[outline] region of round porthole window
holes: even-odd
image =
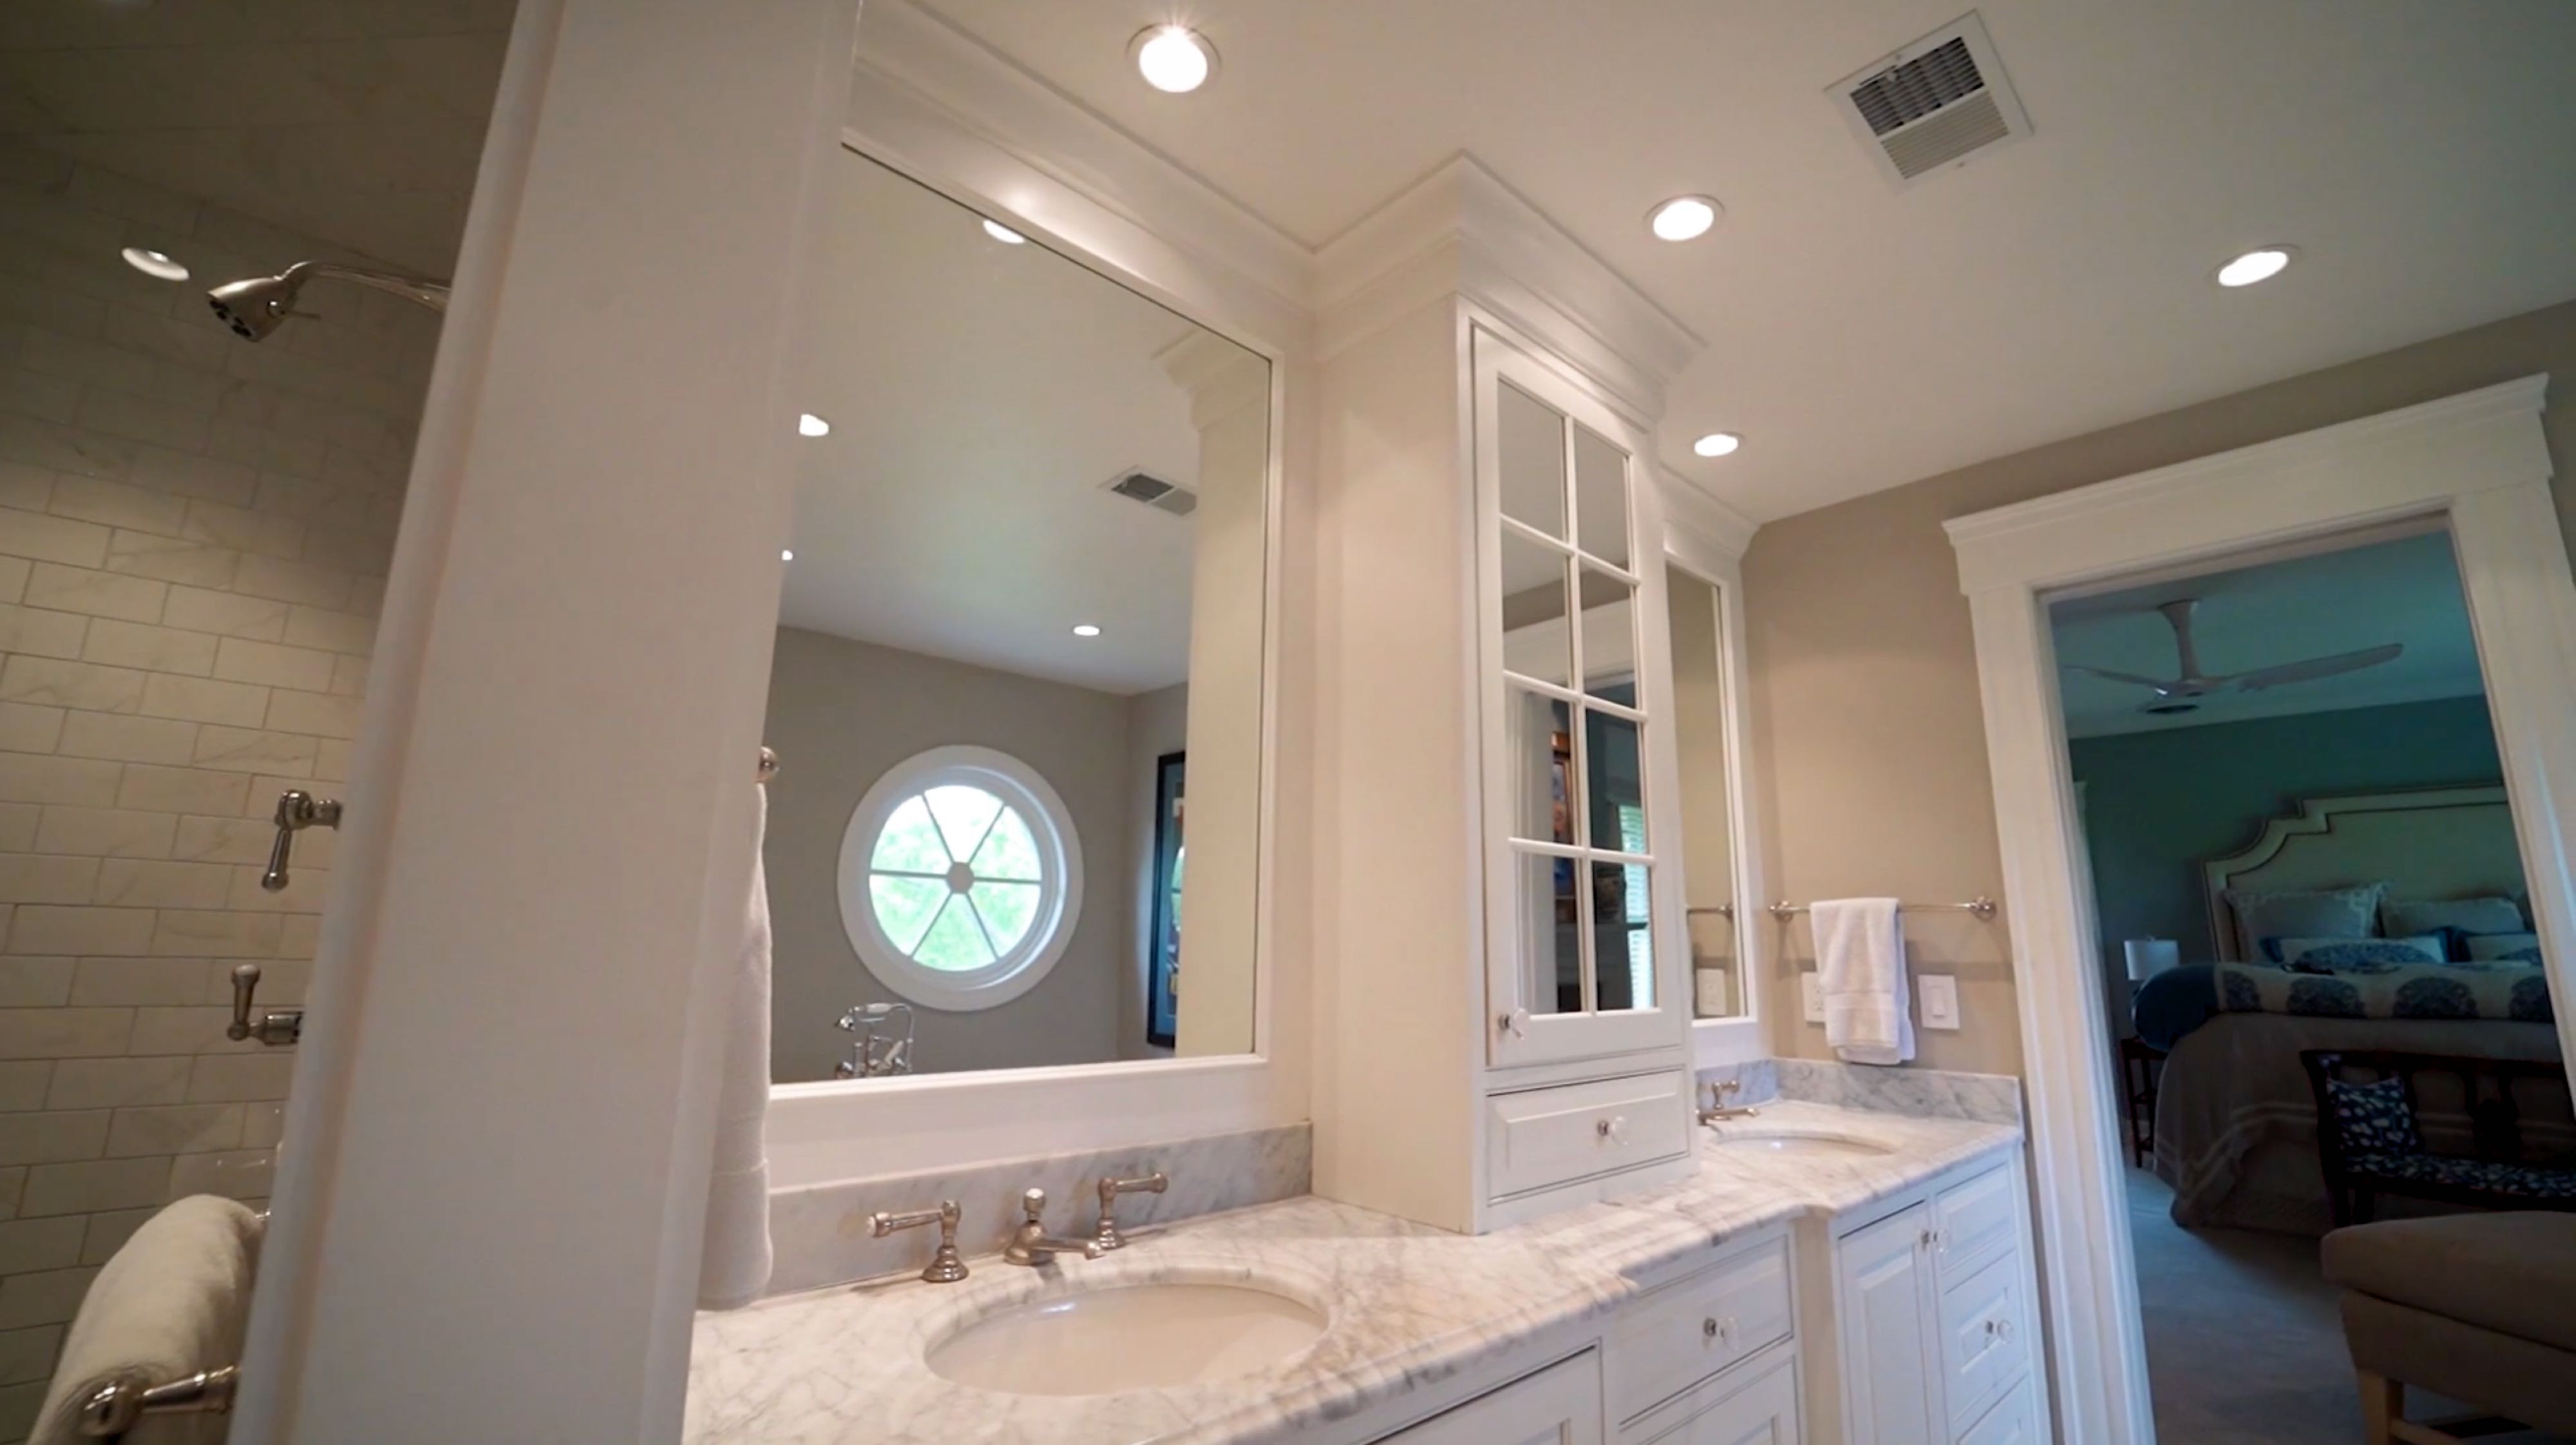
[[[877,979],[913,1003],[948,1011],[994,1008],[1029,990],[1052,968],[1070,939],[1081,901],[1080,843],[1059,795],[1025,762],[991,749],[953,745],[922,753],[891,768],[864,796],[849,820],[839,859],[840,907],[846,933],[862,962]]]

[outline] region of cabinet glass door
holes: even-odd
[[[1480,565],[1485,705],[1489,998],[1494,1007],[1492,1062],[1509,1064],[1628,1051],[1681,1042],[1674,1008],[1678,904],[1658,864],[1658,847],[1674,827],[1665,790],[1669,683],[1661,634],[1640,624],[1663,616],[1657,525],[1631,430],[1613,415],[1502,342],[1477,334],[1477,475],[1483,543]]]

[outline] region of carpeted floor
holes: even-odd
[[[2184,1231],[2169,1218],[2170,1190],[2150,1172],[2127,1170],[2131,1221],[2159,1445],[2356,1445],[2362,1439],[2358,1397],[2337,1314],[2337,1290],[2321,1276],[2315,1240],[2243,1230]],[[2484,1437],[2490,1445],[2565,1445],[2556,1436],[2518,1433]],[[2457,1411],[2441,1401],[2410,1400],[2409,1413],[2415,1417]]]

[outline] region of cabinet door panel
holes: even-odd
[[[1837,1292],[1844,1395],[1851,1445],[1936,1445],[1949,1437],[1939,1403],[1929,1249],[1931,1206],[1922,1203],[1842,1239],[1837,1246]]]
[[[2022,1185],[2019,1169],[2000,1168],[1945,1189],[1935,1202],[1936,1250],[1944,1283],[1955,1282],[1980,1268],[1987,1260],[2015,1244],[2019,1215],[2015,1193]]]
[[[1381,1440],[1377,1445],[1602,1445],[1601,1397],[1598,1354],[1589,1351]]]

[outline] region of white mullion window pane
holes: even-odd
[[[1576,545],[1584,554],[1623,569],[1630,567],[1634,553],[1631,545],[1629,455],[1607,439],[1578,424],[1571,427],[1572,439],[1569,451],[1569,469],[1573,480]]]
[[[1504,689],[1504,750],[1510,836],[1519,839],[1574,847],[1582,776],[1575,765],[1571,707],[1564,701],[1527,688],[1507,685]]]
[[[1522,1003],[1533,1015],[1581,1012],[1584,1006],[1581,934],[1583,927],[1577,883],[1583,872],[1572,859],[1515,850],[1511,856],[1514,897],[1513,929]]]
[[[1575,678],[1568,600],[1571,589],[1571,556],[1530,539],[1519,530],[1506,525],[1501,534],[1499,565],[1500,588],[1499,607],[1504,669],[1506,673],[1570,689]]]

